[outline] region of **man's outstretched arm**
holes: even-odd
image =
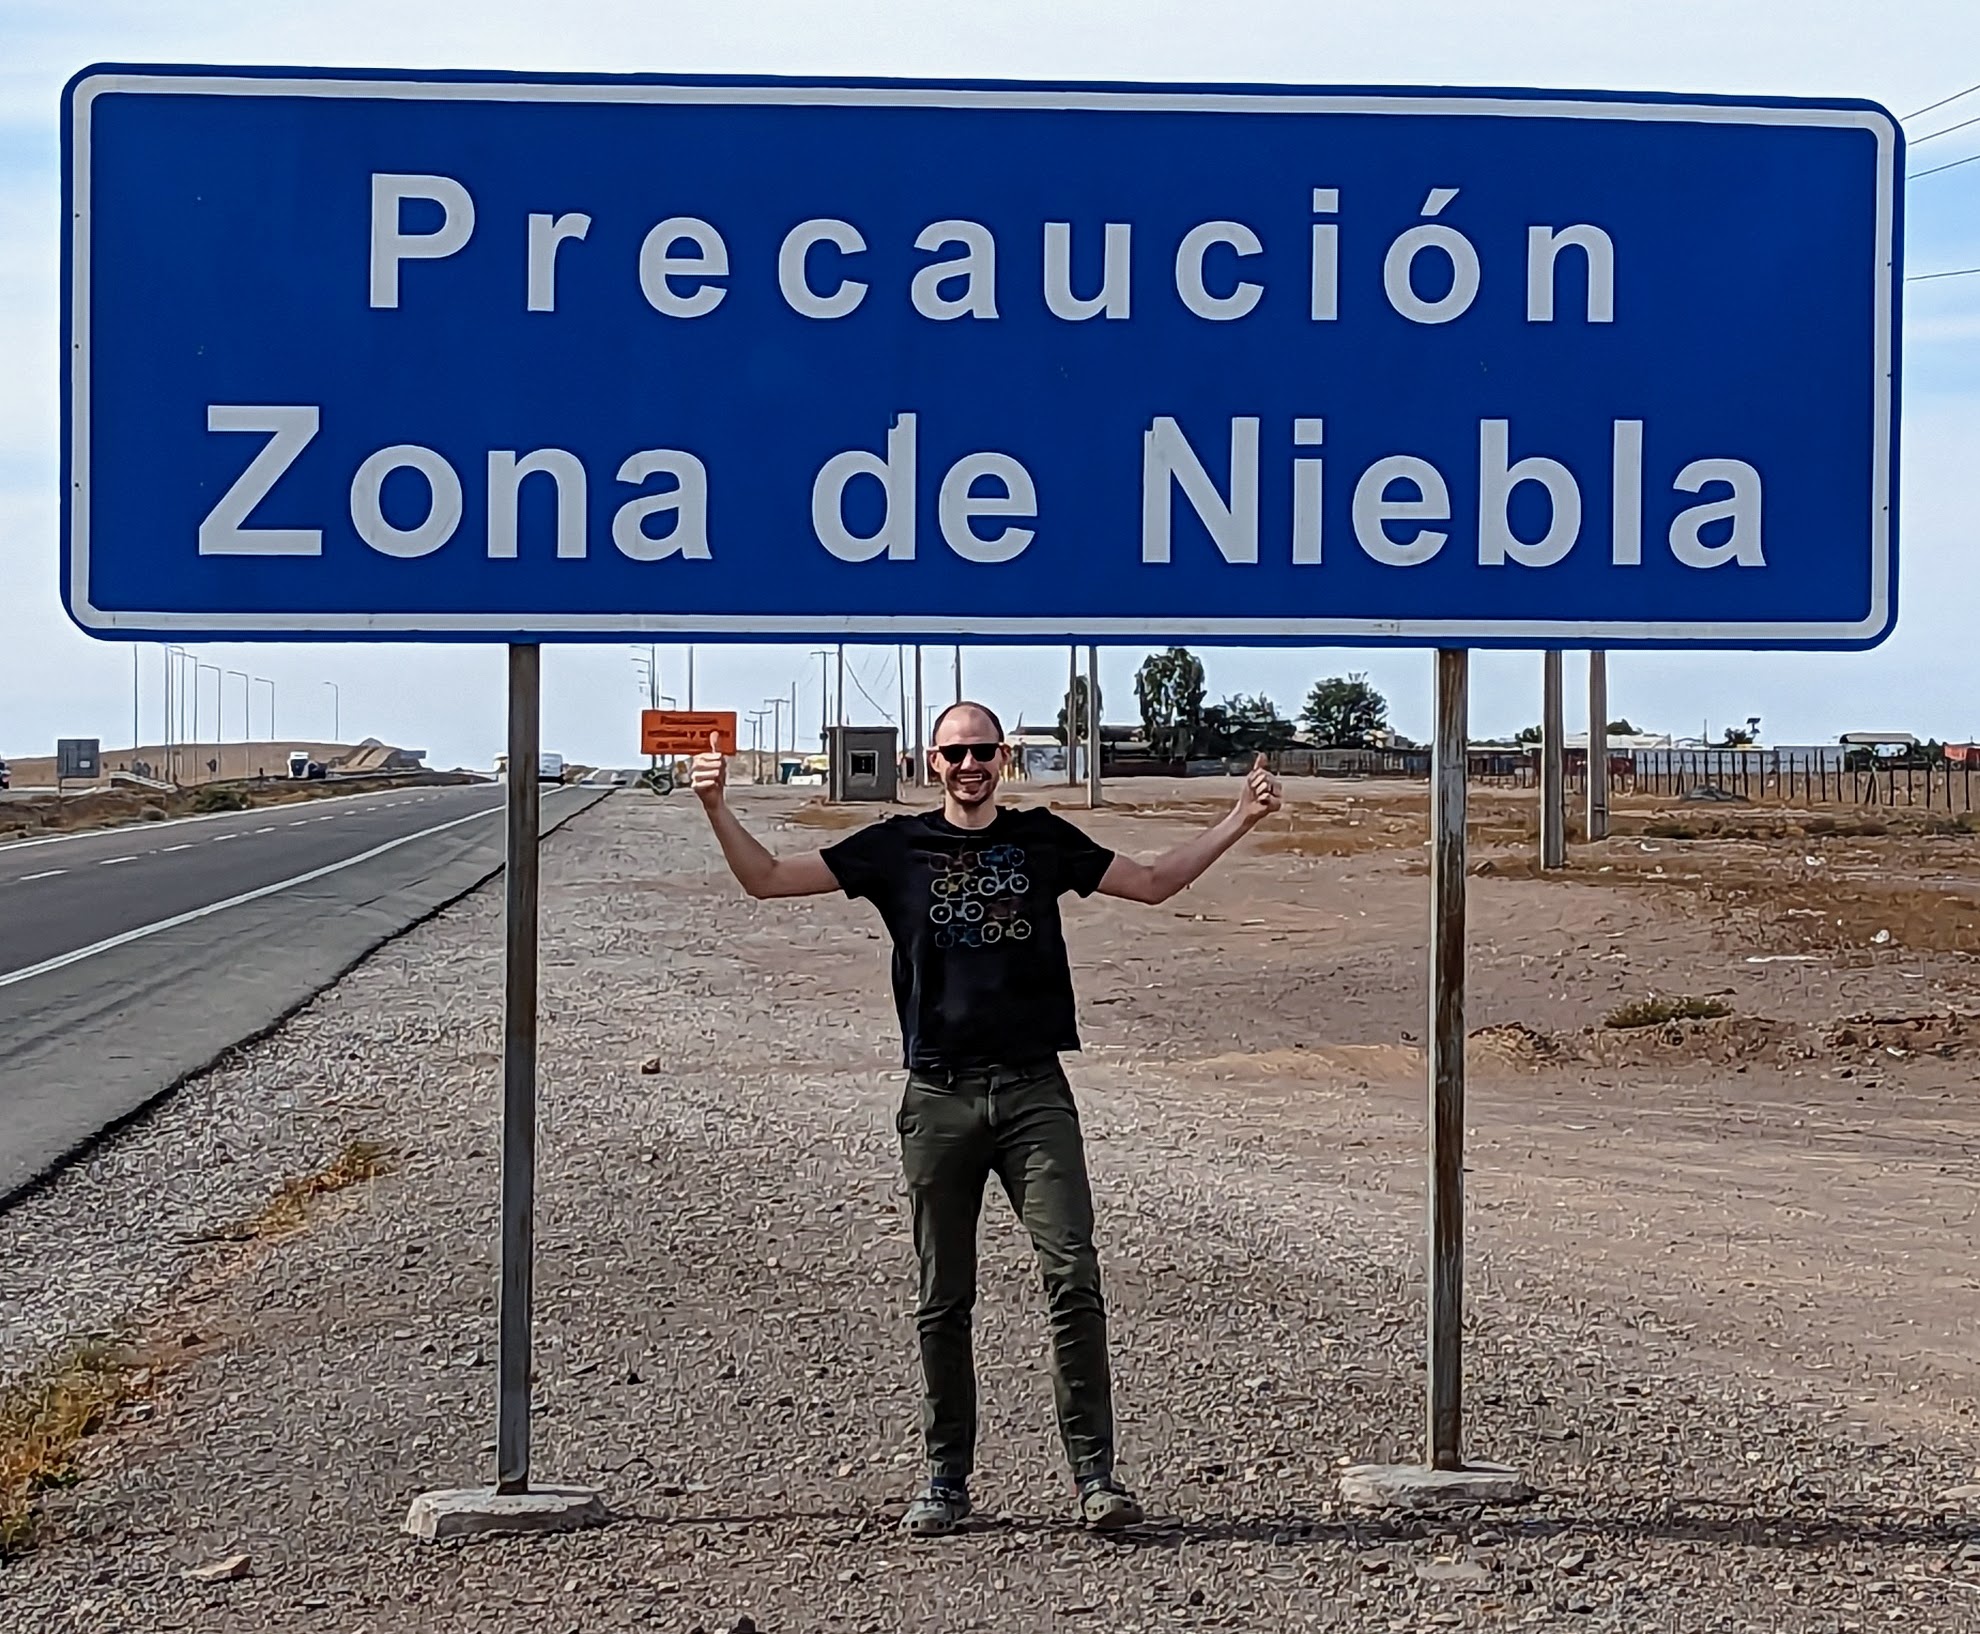
[[[1192,883],[1262,819],[1281,808],[1282,799],[1278,783],[1268,770],[1265,755],[1259,754],[1233,809],[1208,829],[1146,863],[1116,855],[1097,887],[1103,895],[1150,904],[1162,903]]]
[[[747,895],[760,899],[828,893],[839,889],[839,881],[817,851],[790,857],[776,857],[751,835],[725,803],[726,759],[720,752],[716,735],[710,733],[710,751],[696,756],[692,764],[692,789],[701,802],[727,864]]]

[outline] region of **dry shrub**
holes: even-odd
[[[1686,996],[1675,998],[1652,997],[1619,1006],[1605,1017],[1604,1026],[1621,1030],[1661,1026],[1674,1021],[1700,1021],[1717,1019],[1730,1015],[1730,1006],[1721,1000]]]
[[[35,1541],[39,1522],[38,1499],[43,1492],[74,1484],[80,1477],[79,1459],[84,1442],[105,1428],[132,1390],[133,1368],[128,1356],[103,1345],[79,1348],[45,1370],[0,1394],[0,1562],[27,1551]]]
[[[308,1206],[315,1199],[379,1177],[391,1171],[395,1154],[382,1144],[362,1139],[348,1141],[328,1166],[317,1173],[285,1181],[273,1199],[247,1227],[231,1235],[240,1238],[275,1236],[298,1230],[305,1222]]]

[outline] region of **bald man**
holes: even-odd
[[[1011,761],[996,714],[976,702],[946,708],[931,732],[930,767],[944,794],[941,810],[889,818],[821,851],[777,858],[745,830],[724,799],[727,763],[714,744],[694,762],[692,780],[728,866],[754,899],[841,892],[873,902],[893,938],[892,978],[908,1074],[897,1122],[920,1271],[917,1323],[924,1388],[922,1419],[928,1474],[903,1519],[909,1533],[926,1537],[951,1533],[968,1517],[978,1415],[971,1337],[981,1196],[994,1172],[1033,1240],[1049,1309],[1055,1412],[1083,1523],[1109,1531],[1141,1522],[1142,1506],[1115,1477],[1111,1381],[1092,1204],[1077,1111],[1059,1056],[1080,1047],[1058,898],[1068,890],[1156,904],[1183,890],[1282,801],[1278,785],[1260,755],[1229,814],[1148,864],[1115,854],[1048,809],[1000,807],[997,792]]]

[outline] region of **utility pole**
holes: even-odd
[[[132,643],[133,671],[133,727],[131,751],[131,767],[134,772],[140,735],[139,704],[139,667],[140,647],[139,643]]]
[[[920,788],[926,788],[928,779],[927,757],[924,744],[925,720],[923,697],[923,653],[921,645],[914,646],[913,704],[914,712],[913,738],[915,757],[915,785]]]
[[[1100,693],[1096,644],[1088,646],[1088,698],[1085,713],[1088,724],[1088,809],[1097,809],[1103,804],[1101,762],[1102,755],[1100,710],[1098,704]]]
[[[820,659],[821,667],[820,738],[822,748],[828,740],[828,732],[830,721],[830,689],[827,665],[831,656],[830,649],[815,649],[812,654]]]
[[[959,703],[963,700],[963,680],[962,647],[959,642],[954,648],[954,702]]]
[[[1078,770],[1079,745],[1084,735],[1083,712],[1078,706],[1078,647],[1074,645],[1068,648],[1069,661],[1064,738],[1066,749],[1066,783],[1068,787],[1076,787],[1080,780]]]
[[[695,682],[695,649],[691,643],[687,650],[687,700],[686,707],[690,710],[694,710]]]
[[[781,697],[763,700],[772,715],[772,740],[771,747],[772,763],[772,782],[777,781],[777,761],[781,752],[781,730],[784,701]]]
[[[1606,651],[1592,650],[1589,655],[1589,735],[1587,801],[1587,837],[1590,842],[1607,839],[1609,828],[1609,769],[1607,721],[1608,717],[1606,663]]]
[[[836,724],[843,728],[847,723],[844,696],[845,674],[845,649],[843,643],[838,643],[836,654],[837,673],[836,690]]]
[[[1566,863],[1563,732],[1562,654],[1556,648],[1543,654],[1543,692],[1540,807],[1540,859],[1542,870],[1562,869]]]

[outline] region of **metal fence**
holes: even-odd
[[[1612,752],[1607,759],[1611,792],[1675,799],[1773,801],[1789,804],[1924,809],[1963,813],[1975,811],[1976,762],[1971,759],[1940,764],[1867,766],[1839,745],[1764,749],[1683,749]],[[1279,775],[1426,779],[1430,770],[1428,751],[1336,750],[1286,750],[1270,757]],[[1468,757],[1469,779],[1477,785],[1536,788],[1540,779],[1539,749],[1472,748]],[[1571,747],[1564,752],[1564,780],[1570,793],[1585,793],[1588,767],[1587,751]]]
[[[1834,804],[1861,807],[1938,809],[1961,814],[1975,810],[1974,763],[1866,766],[1839,747],[1818,746],[1813,748],[1640,750],[1608,756],[1611,792],[1680,799],[1731,798],[1801,805]],[[1540,779],[1538,750],[1524,756],[1508,777],[1485,779],[1534,788]],[[1586,752],[1570,749],[1564,757],[1567,784],[1574,793],[1586,791]]]

